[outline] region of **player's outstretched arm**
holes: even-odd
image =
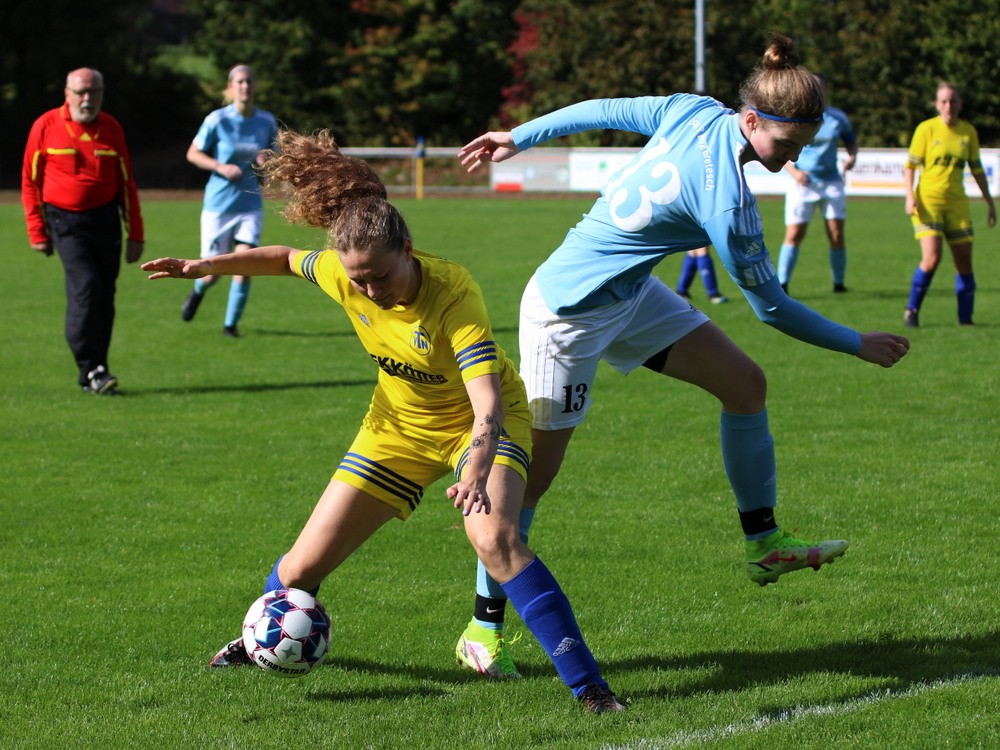
[[[902,336],[884,332],[863,333],[861,347],[855,356],[861,359],[888,368],[900,361],[908,353],[910,346],[909,340]]]
[[[511,133],[506,131],[490,131],[471,141],[460,149],[458,156],[463,166],[467,166],[467,172],[472,173],[483,163],[505,161],[521,151],[515,144]]]
[[[162,258],[147,262],[141,266],[142,270],[151,272],[149,279],[172,278],[193,279],[211,275],[269,276],[293,275],[290,264],[293,253],[300,252],[293,248],[284,246],[265,246],[245,249],[241,251],[199,260],[188,260],[173,258]]]

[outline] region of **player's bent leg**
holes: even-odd
[[[527,508],[535,508],[541,498],[550,487],[559,471],[575,428],[570,427],[561,429],[551,430],[532,429],[532,460],[529,470],[524,495],[523,505]]]
[[[661,371],[665,375],[696,385],[719,399],[724,411],[739,414],[756,414],[765,408],[767,383],[762,369],[731,340],[717,325],[709,321],[687,334],[674,344]]]
[[[279,577],[284,586],[310,590],[318,587],[324,578],[345,560],[382,526],[400,513],[397,509],[344,482],[334,479],[328,485],[291,549],[279,563]]]
[[[525,482],[513,468],[503,465],[494,465],[487,485],[492,507],[490,514],[474,513],[465,518],[466,532],[482,564],[491,578],[499,582],[506,582],[530,563],[534,556],[521,540],[519,525],[520,504]],[[472,619],[459,639],[455,651],[456,662],[460,667],[472,670],[489,677],[508,678],[520,677],[508,647],[518,640],[518,636],[510,640],[504,638],[502,627],[486,627]],[[483,613],[487,618],[502,615],[503,607],[499,600],[491,600],[500,611]]]

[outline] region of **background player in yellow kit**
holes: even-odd
[[[918,124],[911,141],[905,173],[906,197],[906,213],[911,216],[922,256],[912,278],[910,296],[904,315],[904,323],[911,328],[919,325],[919,310],[941,259],[944,239],[948,242],[956,269],[955,287],[959,325],[972,325],[976,284],[973,273],[972,254],[974,236],[963,178],[964,169],[967,164],[988,205],[988,227],[996,224],[996,212],[979,154],[979,142],[976,129],[968,122],[959,118],[962,106],[961,94],[954,84],[942,81],[938,86],[935,106],[940,115]],[[920,169],[919,183],[914,190],[914,175]]]
[[[306,136],[284,130],[263,171],[266,178],[286,183],[293,192],[284,217],[328,230],[334,249],[309,252],[281,246],[258,247],[200,260],[162,258],[142,265],[153,278],[201,278],[207,275],[296,275],[314,283],[344,307],[363,346],[379,369],[377,385],[361,429],[291,549],[276,562],[263,590],[293,587],[316,592],[322,580],[385,523],[394,518],[406,519],[418,505],[427,486],[452,471],[456,479],[446,493],[463,512],[467,535],[482,560],[552,660],[560,677],[587,709],[596,713],[625,710],[607,685],[578,628],[570,603],[551,573],[519,537],[518,523],[532,443],[525,387],[502,349],[495,343],[480,288],[462,266],[415,250],[408,228],[396,208],[386,200],[385,187],[366,163],[342,154],[329,133]],[[239,637],[222,648],[212,661],[213,668],[251,664]],[[470,653],[465,663],[474,667],[485,654]]]

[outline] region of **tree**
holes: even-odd
[[[374,0],[354,3],[361,23],[346,54],[349,69],[338,91],[345,109],[345,128],[355,139],[411,146],[417,136],[424,136],[429,144],[452,144],[464,141],[480,130],[500,105],[502,88],[509,83],[511,64],[506,50],[516,31],[510,19],[518,0],[410,0],[406,1]]]
[[[499,119],[505,124],[513,124],[583,99],[671,93],[693,89],[694,34],[693,2],[677,0],[523,0],[515,17],[520,31],[512,46],[516,76],[513,85],[506,90],[506,100]],[[610,132],[584,133],[569,137],[568,142],[578,145],[634,145],[642,141],[634,135]]]
[[[155,64],[156,44],[147,44],[142,31],[149,28],[152,12],[146,0],[98,0],[88,3],[52,0],[42,8],[27,2],[7,2],[0,5],[0,178],[3,187],[18,188],[25,140],[33,121],[45,111],[61,105],[67,72],[80,67],[95,67],[103,73],[107,90],[104,107],[122,122],[134,154],[172,140],[179,121],[189,114],[194,90],[190,83]],[[134,167],[142,185],[155,171],[148,160],[136,158]]]
[[[197,30],[193,39],[194,50],[210,59],[217,69],[216,80],[203,81],[203,86],[218,107],[226,82],[226,72],[238,63],[248,64],[255,69],[258,81],[257,101],[286,125],[306,132],[319,128],[329,128],[339,135],[343,112],[337,92],[346,70],[342,53],[358,20],[349,0],[311,0],[289,4],[286,0],[259,0],[249,3],[232,0],[189,0],[188,9],[195,19]]]

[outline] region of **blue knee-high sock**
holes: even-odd
[[[955,290],[957,299],[958,313],[958,318],[960,323],[971,323],[974,308],[976,284],[974,274],[956,274],[955,281]]]
[[[711,297],[716,297],[720,296],[714,263],[710,255],[705,255],[696,257],[698,270],[707,293]]]
[[[510,581],[503,585],[504,590],[520,616],[552,661],[561,679],[573,691],[574,697],[578,697],[588,685],[595,684],[607,687],[606,681],[602,678],[598,664],[584,641],[569,601],[553,576],[537,557]]]
[[[846,248],[829,248],[829,260],[834,284],[843,285],[846,273],[847,257]]]
[[[264,584],[264,593],[279,589],[287,588],[280,580],[278,572],[278,568],[281,561],[285,555],[280,555],[276,561]],[[307,590],[313,597],[317,596],[320,586]]]
[[[736,498],[739,511],[744,512],[765,508],[773,508],[776,504],[776,464],[773,440],[769,430],[766,408],[757,414],[741,415],[722,411],[720,425],[722,456],[725,469]]]
[[[778,263],[778,277],[779,281],[783,286],[788,285],[798,259],[799,251],[799,245],[781,244]]]
[[[490,576],[482,562],[477,560],[477,595],[486,598],[506,600],[507,596],[501,585]],[[522,542],[528,544],[529,530],[535,514],[535,508],[522,508],[519,519],[519,535]],[[486,629],[503,630],[503,622],[493,623],[480,620],[474,617],[473,621]]]
[[[207,290],[215,283],[206,283],[203,278],[199,278],[195,280],[193,290],[195,294],[199,296],[203,296]]]
[[[698,258],[685,254],[682,263],[681,269],[676,288],[677,292],[683,294],[688,293],[698,268]]]
[[[242,315],[246,305],[251,285],[251,279],[245,278],[242,282],[238,282],[234,279],[230,286],[224,326],[228,327],[233,327],[237,325]]]
[[[912,277],[910,295],[907,307],[908,309],[919,310],[934,277],[934,271],[926,272],[918,265]]]

